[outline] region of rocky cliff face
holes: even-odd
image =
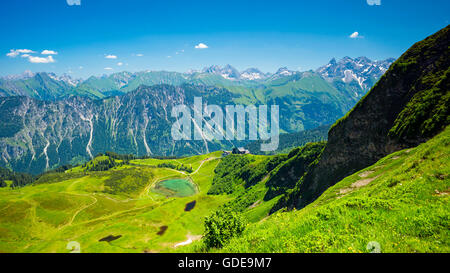
[[[202,141],[174,141],[171,136],[171,127],[175,119],[171,117],[171,110],[174,105],[183,104],[192,105],[195,96],[201,96],[204,100],[213,102],[220,96],[220,102],[231,104],[232,94],[223,89],[193,86],[174,87],[167,85],[149,87],[143,86],[123,96],[112,97],[104,100],[94,100],[86,98],[74,97],[58,101],[42,101],[26,97],[9,97],[0,99],[0,112],[2,116],[0,123],[2,130],[0,138],[0,165],[11,168],[17,171],[36,173],[64,164],[82,162],[101,152],[112,151],[119,153],[141,155],[171,155],[208,153],[209,149],[216,150],[221,148],[222,143]]]
[[[334,80],[340,82],[348,83],[355,81],[362,89],[367,91],[388,69],[395,60],[396,59],[391,58],[379,61],[373,61],[365,57],[359,57],[354,59],[347,56],[338,61],[333,58],[328,64],[317,69],[316,72],[326,79],[332,81]]]
[[[173,86],[165,85],[154,85],[150,87],[140,87],[123,95],[95,100],[88,97],[76,96],[54,100],[41,100],[33,99],[28,96],[20,97],[15,96],[0,98],[0,166],[8,167],[15,170],[35,173],[64,164],[82,162],[100,152],[111,151],[122,153],[140,155],[175,155],[179,156],[205,153],[209,151],[230,147],[231,143],[227,141],[206,142],[202,141],[174,142],[169,135],[173,121],[170,116],[172,106],[182,103],[189,105],[193,103],[193,96],[201,96],[205,103],[221,105],[251,104],[280,105],[280,132],[294,132],[332,123],[354,105],[356,98],[335,88],[322,79],[315,73],[307,72],[281,78],[272,84],[249,88],[239,86],[222,88],[200,85],[182,84]],[[110,85],[89,78],[88,82],[103,92]],[[46,74],[41,74],[49,80],[38,85],[42,90],[41,94],[46,94],[44,88],[55,81]],[[129,73],[116,74],[115,82],[121,80],[125,83]],[[83,90],[84,83],[77,87],[78,93]],[[34,83],[37,77],[28,78]],[[132,88],[129,82],[126,88]]]
[[[449,93],[450,61],[450,26],[414,45],[394,63],[388,71],[364,98],[345,117],[340,120],[329,130],[328,143],[315,167],[300,180],[294,192],[281,200],[277,207],[287,206],[301,208],[310,203],[329,187],[333,185],[345,177],[374,163],[383,157],[398,150],[418,145],[438,133],[450,123],[449,113],[450,97]]]

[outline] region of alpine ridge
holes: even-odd
[[[355,82],[346,83],[341,81],[337,84],[324,79],[316,72],[297,72],[282,68],[272,75],[264,74],[256,69],[248,69],[241,74],[230,66],[223,67],[213,66],[201,73],[195,72],[189,75],[173,72],[123,72],[101,77],[91,77],[82,83],[67,76],[59,77],[51,73],[29,73],[16,77],[3,78],[0,83],[0,111],[5,118],[0,121],[0,167],[7,167],[17,171],[37,173],[63,165],[80,163],[106,151],[137,155],[174,156],[194,155],[229,147],[230,142],[222,141],[210,143],[190,141],[186,143],[170,141],[170,129],[173,121],[170,116],[172,107],[181,103],[189,105],[193,102],[193,93],[203,97],[205,103],[222,105],[255,104],[280,105],[280,128],[282,133],[293,133],[316,128],[323,125],[331,124],[346,113],[359,99],[366,92]],[[227,79],[222,76],[229,72]]]
[[[428,140],[443,130],[450,122],[449,114],[450,96],[449,92],[450,88],[449,80],[450,72],[450,25],[437,33],[414,45],[397,60],[370,91],[346,116],[336,122],[329,132],[327,145],[313,169],[300,179],[294,191],[281,199],[275,209],[279,209],[284,206],[302,208],[313,201],[328,188],[343,178],[374,163],[383,157],[399,150],[416,146]]]
[[[92,76],[85,80],[75,79],[67,74],[59,76],[53,73],[25,71],[23,74],[7,76],[0,78],[0,96],[27,96],[43,100],[56,100],[71,96],[83,96],[97,99],[115,95],[120,95],[134,90],[141,85],[169,84],[178,86],[186,83],[204,85],[211,85],[224,87],[235,86],[246,88],[254,87],[262,84],[268,86],[276,79],[286,78],[287,83],[291,81],[292,76],[300,76],[306,72],[292,71],[285,67],[280,68],[274,73],[264,73],[256,68],[250,68],[240,72],[231,65],[220,66],[214,65],[199,71],[192,71],[185,73],[162,71],[145,71],[133,73],[125,71],[101,76]],[[327,65],[320,68],[316,71],[323,81],[329,81],[336,89],[355,90],[359,94],[364,94],[389,67],[393,59],[374,62],[365,57],[353,59],[346,57],[337,63],[334,59]],[[315,89],[311,85],[309,89]]]

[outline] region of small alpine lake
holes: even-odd
[[[171,179],[159,181],[152,187],[152,191],[169,197],[185,197],[194,195],[198,192],[197,187],[189,178],[175,178]]]

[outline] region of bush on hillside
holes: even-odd
[[[245,228],[246,224],[242,217],[238,214],[227,209],[220,209],[210,216],[205,219],[205,233],[203,238],[205,246],[208,248],[220,248],[224,246],[232,237],[241,235]]]
[[[183,171],[190,173],[194,172],[193,171],[192,167],[181,164],[182,165],[178,165],[171,163],[169,163],[165,162],[167,163],[162,163],[157,166],[159,168],[168,168],[176,170]]]

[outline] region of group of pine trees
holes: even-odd
[[[12,188],[24,186],[29,184],[33,182],[35,179],[32,175],[24,173],[20,173],[14,172],[8,169],[0,167],[0,187],[7,187],[8,185],[6,182],[7,180],[12,182],[10,186]]]
[[[123,155],[108,151],[104,153],[100,153],[95,157],[106,156],[106,159],[84,163],[82,166],[87,171],[106,171],[112,168],[121,166],[130,163],[130,160],[147,158],[168,159],[174,159],[178,157],[149,157],[151,156],[138,157],[131,154],[127,154]],[[11,188],[22,187],[32,183],[44,175],[51,173],[61,173],[73,168],[73,165],[67,164],[34,176],[27,173],[20,173],[9,170],[9,169],[0,167],[0,188],[9,186],[6,181],[11,181],[10,186]],[[170,168],[190,173],[193,172],[192,167],[181,164],[182,165],[177,165],[170,163],[162,163],[158,167]]]
[[[106,159],[97,161],[83,164],[83,169],[84,167],[86,171],[106,171],[122,164],[117,163],[113,158],[109,157]]]
[[[191,166],[187,166],[182,164],[178,165],[171,163],[160,163],[162,164],[158,164],[158,168],[168,168],[177,170],[182,171],[189,173],[192,173],[193,171],[192,167]]]

